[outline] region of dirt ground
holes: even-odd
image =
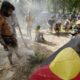
[[[55,35],[55,33],[52,34],[50,33],[46,30],[42,30],[42,31],[44,35],[44,37],[46,41],[45,43],[34,43],[34,51],[36,51],[40,52],[44,54],[51,54],[61,47],[62,46],[68,42],[71,38],[71,36],[67,34],[64,34],[64,33],[59,36]]]
[[[31,48],[29,49],[26,48],[23,43],[19,34],[17,32],[18,36],[19,48],[19,53],[22,57],[21,60],[17,59],[17,58],[14,53],[13,58],[14,63],[18,66],[22,65],[26,63],[26,60],[29,54],[32,54],[33,55],[36,50],[36,52],[40,52],[40,53],[48,55],[48,56],[58,49],[70,40],[70,37],[68,36],[63,35],[65,36],[57,36],[53,34],[51,34],[48,32],[46,31],[48,30],[42,30],[43,34],[44,32],[44,37],[46,41],[46,43],[38,43],[34,42],[35,32],[36,31],[32,31],[33,41],[28,40],[28,41],[25,40],[28,38],[25,38],[26,36],[26,32],[25,34],[24,32],[25,43],[26,41],[29,45],[30,43]],[[12,80],[12,77],[15,73],[15,69],[16,71],[15,67],[11,67],[8,60],[7,55],[8,53],[5,51],[4,50],[2,46],[0,44],[0,80]]]

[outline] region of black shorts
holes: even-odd
[[[7,36],[2,36],[3,39],[6,45],[9,45],[13,47],[17,47],[17,40],[15,39],[14,41],[14,38],[10,36],[9,37]]]

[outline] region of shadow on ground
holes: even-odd
[[[60,36],[64,37],[68,37],[70,35],[68,34],[72,34],[70,32],[66,33],[68,32],[60,32],[59,34],[55,33],[49,33],[52,35],[57,36],[61,37]]]

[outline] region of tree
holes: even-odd
[[[50,0],[51,2],[52,3],[49,5],[53,5],[53,10],[55,11],[60,9],[61,10],[64,12],[67,12],[65,11],[70,12],[71,12],[75,10],[76,10],[80,11],[80,7],[79,4],[80,6],[80,1],[78,0]]]

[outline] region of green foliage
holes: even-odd
[[[45,54],[37,53],[34,54],[36,55],[30,55],[28,59],[28,62],[31,66],[31,68],[35,66],[35,65],[39,65],[45,60],[46,56]],[[32,64],[33,64],[33,65],[32,66]]]
[[[49,4],[54,6],[55,4],[55,6],[57,10],[57,7],[59,7],[59,9],[63,11],[63,12],[68,11],[66,12],[71,12],[75,10],[78,11],[80,11],[80,0],[53,0],[49,0],[49,3],[51,1],[51,4]],[[56,6],[55,3],[56,3],[58,4]],[[52,8],[55,9],[54,7]]]
[[[62,6],[65,2],[65,8],[68,10],[66,11],[72,12],[74,10],[79,8],[80,2],[79,0],[62,0],[61,4],[62,3],[63,3]]]
[[[29,76],[32,71],[34,71],[34,69],[38,66],[45,60],[46,56],[45,54],[42,54],[38,52],[38,53],[33,54],[35,55],[29,55],[29,58],[27,59],[28,63],[28,68],[26,74],[27,72],[27,76]]]

